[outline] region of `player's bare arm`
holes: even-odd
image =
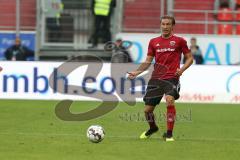
[[[183,66],[179,69],[177,69],[176,74],[177,76],[181,76],[184,71],[192,65],[193,61],[193,57],[191,53],[188,53],[184,55],[184,56],[186,60]]]
[[[136,71],[128,72],[129,75],[128,76],[129,79],[133,79],[137,77],[137,76],[143,72],[148,69],[151,64],[152,61],[154,57],[150,56],[147,56],[146,60],[144,61],[146,62],[141,63],[137,70]]]

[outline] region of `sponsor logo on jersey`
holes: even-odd
[[[163,48],[161,49],[157,49],[156,51],[161,53],[164,52],[170,51],[171,52],[175,51],[175,48],[170,49],[172,48]]]

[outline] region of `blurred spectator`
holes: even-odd
[[[204,62],[204,61],[200,47],[197,45],[197,41],[195,37],[192,37],[190,40],[190,49],[194,59],[194,63],[197,64],[203,64]],[[185,63],[185,59],[183,59],[183,63]]]
[[[233,10],[235,9],[236,1],[236,0],[215,0],[214,6],[214,10],[217,11],[222,8],[231,8],[229,9]]]
[[[232,11],[234,11],[236,3],[235,4],[235,0],[215,0],[214,7],[215,14],[214,15],[217,20],[225,21],[229,21],[233,20],[233,15]]]
[[[46,18],[46,24],[48,31],[48,42],[58,42],[60,40],[61,36],[61,27],[58,19],[56,18]]]
[[[233,33],[233,25],[231,24],[218,24],[217,28],[218,26],[217,30],[218,28],[218,32],[216,32],[220,35],[232,35]]]
[[[235,16],[235,20],[239,22],[240,20],[240,0],[236,0],[236,10],[237,12]],[[236,32],[239,36],[240,30],[240,25],[238,24],[237,24],[236,28]]]
[[[91,36],[90,40],[92,43],[92,47],[89,48],[92,48],[97,47],[99,38],[102,38],[104,44],[105,43],[112,40],[111,39],[110,22],[112,11],[113,13],[113,9],[116,5],[116,0],[92,0],[92,6],[91,4],[92,10],[92,12],[95,18],[94,31],[93,35]]]
[[[130,47],[126,46],[128,47],[124,46],[124,41],[123,43],[122,39],[117,39],[115,43],[116,47],[115,45],[115,51],[114,49],[111,61],[113,63],[128,63],[133,62],[128,50],[126,49]]]
[[[237,11],[240,7],[240,0],[236,0],[235,8]]]
[[[192,37],[190,41],[191,44],[190,47],[191,52],[194,58],[195,64],[203,64],[204,60],[203,59],[202,53],[199,46],[197,45],[197,41],[195,37]]]
[[[43,11],[46,16],[46,26],[48,30],[48,42],[59,42],[59,41],[61,37],[61,33],[62,27],[60,24],[61,14],[64,8],[64,6],[62,2],[62,0],[44,0],[43,2],[42,0],[43,9],[44,7]]]
[[[24,61],[28,59],[26,58],[32,57],[34,56],[34,52],[25,46],[22,45],[21,42],[20,38],[16,38],[15,40],[15,44],[7,49],[5,52],[5,56],[6,60],[17,61]]]

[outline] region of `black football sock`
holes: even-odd
[[[145,117],[150,127],[150,129],[153,129],[158,128],[155,122],[154,113],[152,112],[147,112],[149,113],[145,113]]]

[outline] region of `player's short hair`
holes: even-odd
[[[161,17],[160,21],[161,23],[163,19],[170,19],[172,22],[173,27],[176,23],[175,20],[175,18],[173,16],[167,15],[165,15]]]
[[[192,37],[191,40],[196,40],[194,41],[198,40],[194,37]]]

